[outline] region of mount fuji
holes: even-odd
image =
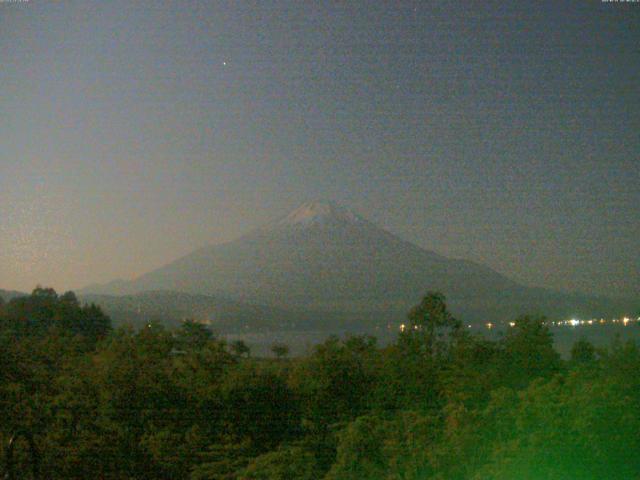
[[[198,295],[215,295],[245,303],[306,311],[375,312],[378,317],[395,312],[404,312],[428,290],[443,291],[454,312],[470,321],[505,320],[521,313],[538,313],[553,316],[582,314],[595,315],[610,311],[612,304],[606,299],[524,286],[485,266],[471,261],[447,258],[404,240],[345,208],[328,202],[305,203],[286,216],[230,242],[202,248],[131,281],[120,281],[85,289],[84,293],[119,295],[129,295],[147,291],[172,291]]]

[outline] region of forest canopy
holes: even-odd
[[[16,431],[30,432],[37,448],[42,479],[173,479],[196,480],[233,479],[419,480],[430,479],[627,479],[640,477],[640,376],[640,351],[635,343],[616,341],[607,349],[598,349],[584,340],[576,341],[570,359],[562,359],[553,347],[553,337],[541,318],[521,316],[502,338],[493,341],[469,334],[449,312],[443,295],[429,292],[408,315],[408,327],[395,342],[383,347],[370,336],[330,337],[306,357],[290,358],[286,344],[273,345],[274,358],[255,358],[244,342],[226,343],[205,326],[189,320],[173,331],[152,323],[138,330],[128,327],[112,329],[109,318],[95,305],[81,305],[72,292],[59,295],[51,289],[37,288],[31,295],[0,303],[0,440],[3,446],[0,468],[7,464],[4,447]],[[29,457],[23,445],[15,451],[17,469],[26,472]]]

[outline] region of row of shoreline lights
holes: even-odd
[[[574,319],[558,321],[549,321],[543,322],[543,325],[560,327],[567,326],[574,327],[613,324],[619,324],[626,326],[631,323],[640,323],[640,317],[635,319],[628,317],[624,317],[620,319],[614,319],[608,320],[603,318],[599,319],[582,320]],[[488,322],[484,326],[485,328],[490,330],[496,327],[496,323]],[[402,323],[399,328],[402,333],[412,327]],[[508,326],[512,328],[518,324],[514,321],[508,322]],[[416,330],[420,327],[414,324],[413,329]],[[472,324],[468,324],[466,328],[473,328]]]
[[[635,319],[628,317],[624,317],[619,319],[613,319],[609,320],[602,318],[598,319],[582,320],[574,319],[558,321],[546,321],[542,323],[545,325],[559,327],[568,326],[572,327],[614,324],[619,324],[626,326],[631,323],[637,322],[640,323],[640,317]],[[492,329],[497,326],[495,323],[489,322],[484,325],[488,329]],[[516,322],[512,321],[507,324],[512,328],[516,326]],[[472,328],[472,326],[468,324],[468,328]]]

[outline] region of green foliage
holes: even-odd
[[[303,417],[314,430],[323,430],[333,424],[354,418],[364,412],[371,392],[375,384],[377,359],[378,353],[373,339],[369,337],[353,337],[342,342],[336,337],[331,337],[322,344],[317,346],[314,353],[308,358],[302,360],[295,366],[289,380],[292,389],[297,392],[300,401]]]
[[[252,461],[244,470],[240,471],[237,478],[240,480],[314,480],[320,478],[321,474],[314,454],[300,447],[292,446],[294,447],[282,447],[278,449],[259,456]]]
[[[220,442],[210,446],[204,451],[199,454],[200,458],[200,462],[193,468],[190,476],[190,480],[236,480],[239,472],[244,469],[251,459],[251,455],[252,449],[250,441],[225,436],[220,439]]]
[[[107,335],[111,329],[111,321],[96,305],[87,305],[81,306],[73,292],[68,292],[60,296],[52,289],[38,287],[28,296],[13,298],[2,310],[3,314],[1,320],[3,329],[18,338],[33,336],[45,336],[51,328],[57,329],[63,334],[70,336],[78,335],[83,338],[88,348],[92,348],[96,343]]]
[[[229,345],[215,338],[207,327],[189,320],[171,333],[153,322],[138,330],[125,327],[112,331],[107,317],[95,306],[81,306],[73,293],[57,295],[52,289],[38,288],[30,295],[0,305],[0,442],[6,442],[18,428],[32,432],[42,454],[42,468],[50,480],[98,478],[107,479],[238,480],[278,479],[373,480],[627,479],[640,477],[640,375],[640,350],[635,343],[617,341],[608,349],[597,350],[585,340],[576,342],[566,363],[553,349],[551,333],[540,318],[520,317],[498,342],[468,335],[448,312],[443,296],[429,293],[410,314],[408,327],[397,342],[380,349],[372,337],[329,338],[307,357],[279,361],[249,357],[249,348],[240,340]],[[272,351],[282,359],[287,352],[284,346]]]
[[[549,329],[544,323],[544,318],[521,316],[515,322],[515,327],[508,329],[502,343],[504,355],[504,368],[503,377],[515,387],[520,388],[525,386],[533,379],[539,377],[547,378],[560,370],[561,364],[560,355],[553,349],[553,337]]]
[[[235,340],[230,345],[232,352],[239,357],[248,356],[250,355],[250,347],[242,340]]]
[[[400,411],[385,417],[374,415],[362,416],[349,424],[339,435],[336,459],[324,480],[375,479],[384,479],[395,480],[411,478],[425,478],[434,472],[433,455],[430,449],[433,447],[440,427],[436,418],[432,416],[412,411]]]
[[[388,347],[380,353],[376,369],[372,374],[380,380],[373,382],[371,393],[372,399],[371,403],[374,408],[382,410],[411,409],[427,409],[436,408],[439,402],[440,396],[439,377],[438,372],[439,364],[431,355],[424,355],[412,348],[408,348],[405,342],[400,340],[399,344]]]
[[[446,352],[448,345],[452,338],[460,329],[461,323],[452,316],[447,307],[444,295],[436,292],[429,292],[423,298],[420,303],[410,310],[408,317],[408,323],[405,330],[400,334],[400,341],[406,346],[430,355],[442,355]]]
[[[339,436],[336,461],[324,479],[329,480],[341,479],[348,480],[383,478],[386,468],[386,460],[383,450],[384,441],[387,436],[384,421],[374,416],[363,416],[351,423]]]
[[[183,322],[179,329],[175,333],[174,338],[176,348],[184,350],[195,350],[203,348],[209,341],[213,339],[213,332],[205,325],[189,319]]]
[[[505,380],[504,373],[504,351],[500,344],[485,339],[481,337],[460,333],[452,344],[449,360],[445,367],[441,371],[440,377],[442,394],[450,404],[461,404],[468,409],[482,408],[489,399],[491,392],[503,384]]]
[[[580,339],[573,344],[571,351],[571,359],[572,363],[577,364],[590,364],[594,362],[596,355],[596,351],[594,346],[589,342],[583,339]]]
[[[288,356],[289,352],[289,347],[285,344],[281,343],[277,343],[273,345],[272,346],[271,350],[276,357],[276,358],[281,359],[282,359]]]
[[[637,478],[640,467],[640,462],[632,452],[637,451],[640,441],[637,433],[640,426],[640,419],[632,405],[637,405],[638,397],[627,385],[621,385],[605,376],[595,379],[587,372],[575,372],[567,376],[557,377],[550,381],[537,380],[521,393],[511,407],[511,414],[506,426],[511,431],[507,442],[494,443],[489,464],[477,473],[476,478],[514,479],[545,478],[583,478],[587,479],[610,478],[614,479]]]
[[[241,363],[229,371],[225,377],[221,386],[221,395],[223,402],[224,431],[241,438],[249,439],[252,443],[264,449],[272,448],[282,441],[292,437],[296,432],[299,422],[298,408],[292,391],[284,378],[263,367],[248,363]]]

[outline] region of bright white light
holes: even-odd
[[[513,322],[509,322],[509,326],[511,327],[515,327],[516,323],[512,321]]]
[[[580,321],[576,319],[571,319],[569,322],[570,325],[575,327],[576,326],[580,324]]]

